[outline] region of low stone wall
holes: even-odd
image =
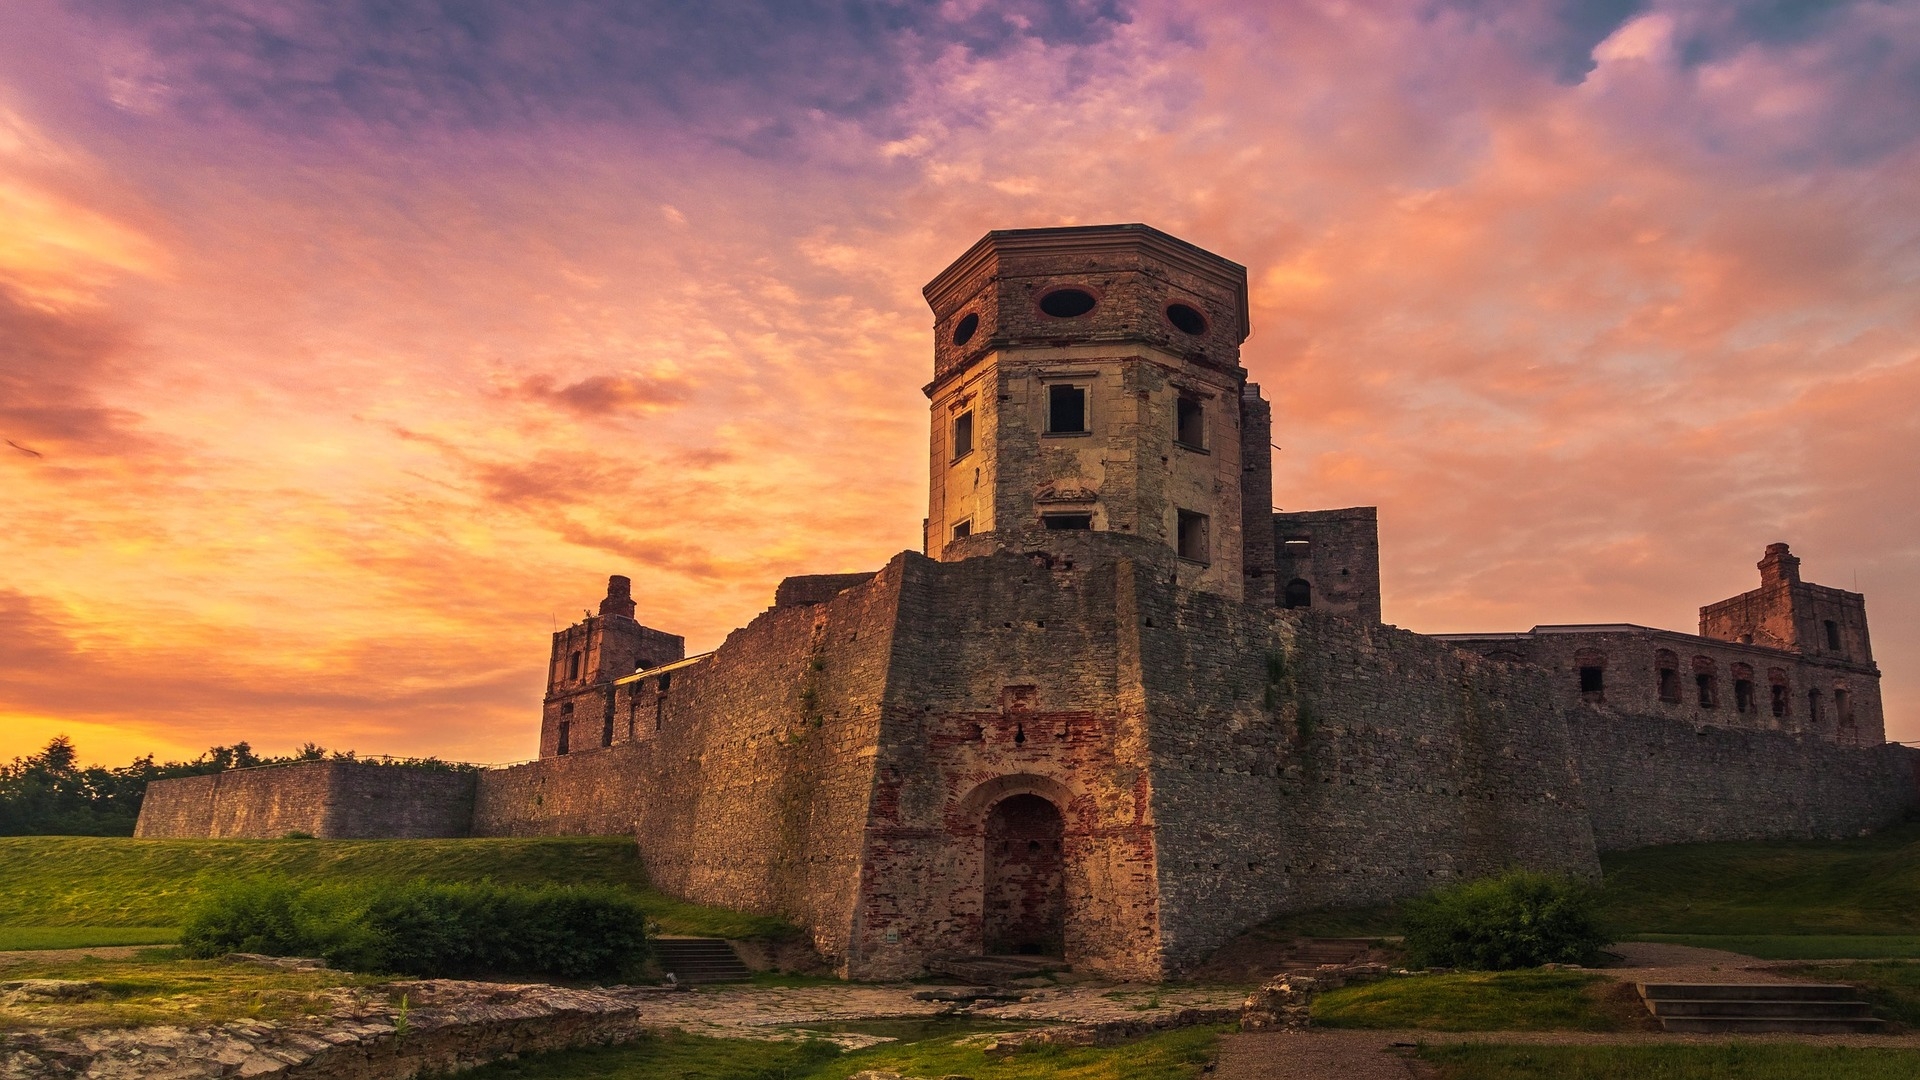
[[[148,786],[134,835],[144,838],[279,838],[295,832],[328,839],[460,837],[468,835],[472,819],[475,773],[341,761],[315,761],[155,781]]]
[[[455,1073],[518,1054],[627,1041],[644,1034],[639,1004],[663,990],[582,990],[543,985],[494,984],[433,980],[385,987],[396,1001],[404,993],[410,1005],[404,1016],[391,1006],[347,1010],[329,1017],[285,1023],[237,1022],[211,1028],[147,1027],[63,1031],[29,1030],[0,1034],[0,1080],[113,1077],[119,1080],[209,1080],[236,1077],[294,1080],[398,1080]]]
[[[1570,724],[1577,765],[1591,815],[1596,844],[1602,852],[1673,843],[1791,838],[1844,838],[1890,824],[1920,804],[1920,750],[1891,744],[1872,748],[1845,748],[1811,735],[1683,725],[1664,718],[1635,717],[1587,710]]]

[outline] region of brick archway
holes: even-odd
[[[991,807],[985,825],[983,936],[985,953],[1060,956],[1065,952],[1065,862],[1063,846],[1064,819],[1060,809],[1047,799],[1029,792],[1006,796]]]

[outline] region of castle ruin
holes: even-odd
[[[1283,912],[1383,902],[1516,865],[1594,876],[1600,850],[1696,840],[1852,835],[1896,819],[1920,799],[1920,753],[1887,743],[1861,595],[1803,582],[1786,544],[1768,547],[1758,590],[1703,608],[1698,636],[1629,625],[1545,626],[1507,634],[1420,635],[1383,624],[1375,509],[1273,511],[1271,408],[1238,360],[1249,326],[1245,268],[1142,224],[991,232],[925,288],[935,323],[925,544],[871,573],[786,578],[768,609],[709,653],[686,657],[682,638],[640,623],[628,578],[613,577],[597,613],[553,635],[537,762],[424,786],[328,763],[159,782],[150,787],[139,836],[633,834],[655,884],[689,900],[787,916],[850,978],[912,977],[939,955],[1044,954],[1111,976],[1154,980],[1190,969],[1239,932]]]

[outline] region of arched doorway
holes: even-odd
[[[1059,809],[1049,800],[1035,794],[1016,794],[995,803],[986,820],[985,899],[983,919],[985,953],[1059,956],[1064,954],[1065,889],[1062,848],[1063,820]]]
[[[1283,607],[1287,609],[1310,608],[1312,601],[1312,591],[1311,584],[1303,579],[1296,578],[1286,584],[1283,589]]]

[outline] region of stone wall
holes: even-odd
[[[1152,739],[1152,783],[1164,949],[1168,970],[1189,968],[1240,931],[1276,914],[1324,907],[1378,904],[1516,864],[1592,876],[1598,869],[1588,818],[1557,696],[1542,673],[1485,661],[1405,631],[1313,611],[1259,614],[1202,596],[1142,587],[1140,637]]]
[[[1736,728],[1810,735],[1827,742],[1860,747],[1879,746],[1885,741],[1878,671],[1871,666],[1675,632],[1621,624],[1612,626],[1543,626],[1524,633],[1441,636],[1441,641],[1503,661],[1528,664],[1555,674],[1554,684],[1568,704],[1583,701],[1625,714],[1664,718],[1686,731],[1696,727]],[[1599,672],[1591,684],[1599,688],[1583,691],[1581,668]],[[1775,711],[1773,686],[1783,686],[1779,711]],[[1662,689],[1662,670],[1670,672],[1670,685]],[[1810,691],[1819,691],[1817,716]],[[1846,714],[1839,709],[1840,693],[1845,693]],[[1742,678],[1750,684],[1745,692],[1737,686]]]
[[[156,781],[148,785],[135,835],[146,838],[281,838],[294,831],[332,839],[457,837],[467,835],[472,817],[475,773],[340,761],[318,761]]]
[[[812,930],[816,949],[844,966],[860,872],[859,861],[902,571],[901,558],[871,579],[816,603],[771,609],[731,635],[713,654],[669,673],[670,687],[662,692],[659,675],[618,683],[615,689],[616,743],[610,748],[579,751],[483,775],[476,802],[475,831],[485,835],[634,833],[652,880],[665,891],[698,902],[784,916]]]
[[[1696,727],[1659,717],[1630,717],[1593,709],[1574,720],[1570,729],[1600,851],[1674,843],[1789,838],[1842,838],[1890,824],[1920,803],[1920,751],[1892,744],[1862,749],[1834,745],[1824,740],[1785,732]]]
[[[1131,580],[1133,562],[1112,559],[1113,544],[1086,533],[1060,535],[1051,554],[1030,557],[1003,552],[949,564],[906,555],[894,660],[877,757],[872,817],[867,832],[855,947],[860,969],[876,976],[916,974],[930,954],[979,954],[987,932],[986,882],[993,870],[986,823],[996,804],[1013,796],[1032,795],[1051,803],[1062,819],[1060,860],[1065,955],[1078,969],[1147,979],[1159,974],[1155,871],[1143,712],[1136,672],[1122,642],[1124,582]],[[1164,550],[1147,541],[1131,540],[1126,546],[1147,555]]]

